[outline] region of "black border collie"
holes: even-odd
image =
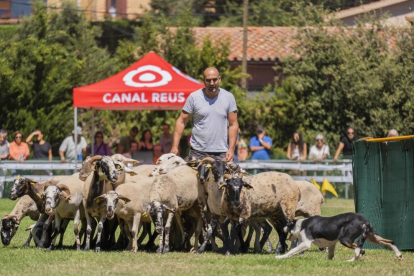
[[[309,218],[296,220],[289,228],[285,227],[285,232],[290,232],[289,241],[297,238],[302,240],[302,243],[285,254],[280,256],[276,256],[277,259],[287,258],[311,248],[312,243],[321,248],[328,247],[328,259],[333,259],[336,243],[339,242],[344,246],[355,250],[355,257],[347,261],[357,261],[364,254],[363,245],[366,240],[375,245],[382,245],[390,247],[395,253],[399,260],[403,259],[402,255],[398,249],[394,244],[392,240],[384,239],[377,234],[368,220],[360,214],[354,213],[346,213],[331,217],[326,217],[316,216]],[[359,237],[361,237],[357,243],[353,242]]]

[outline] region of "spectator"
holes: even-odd
[[[153,151],[152,134],[149,129],[145,129],[147,130],[144,130],[143,134],[138,144],[138,151]]]
[[[170,153],[172,146],[173,141],[173,137],[170,132],[170,126],[167,124],[163,124],[162,128],[163,134],[160,138],[159,141],[160,141],[159,143],[161,147],[161,154]]]
[[[16,160],[22,163],[29,157],[30,153],[27,143],[21,141],[23,140],[22,135],[20,131],[16,131],[14,137],[14,141],[10,143],[9,149],[10,155],[10,159]]]
[[[132,141],[136,141],[135,138],[137,136],[138,132],[138,129],[135,125],[130,131],[130,135],[128,136],[122,137],[118,146],[117,153],[119,153],[121,154],[130,152],[130,145]]]
[[[95,133],[94,140],[94,155],[105,155],[109,156],[112,155],[111,149],[109,147],[105,142],[104,144],[104,140],[103,138],[104,136],[102,131],[98,131]],[[88,156],[89,155],[91,155],[92,151],[91,152],[91,147],[90,145],[87,149]]]
[[[43,134],[41,130],[38,129],[33,132],[27,137],[26,142],[33,147],[33,159],[47,159],[51,162],[53,157],[52,154],[52,148],[49,142],[45,141],[43,138]],[[37,141],[33,142],[32,139],[35,135]]]
[[[248,146],[244,139],[240,137],[240,139],[238,143],[238,161],[241,162],[245,161],[247,159],[248,155]]]
[[[138,151],[138,142],[134,141],[131,141],[129,147],[129,152],[122,154],[124,156],[128,158],[132,158],[133,157],[133,153]]]
[[[270,160],[270,149],[272,146],[272,140],[269,136],[265,136],[265,131],[263,127],[259,125],[256,129],[256,136],[252,137],[250,141],[249,147],[252,152],[251,160]]]
[[[338,160],[339,155],[343,149],[343,155],[347,157],[351,157],[353,153],[353,141],[356,141],[357,139],[355,135],[355,129],[352,127],[348,127],[346,130],[346,134],[340,141],[333,160],[335,162],[339,161]]]
[[[4,160],[9,158],[9,144],[6,139],[7,139],[7,131],[3,129],[1,129],[0,132],[0,160]]]
[[[292,138],[288,146],[287,154],[287,158],[291,160],[297,160],[300,162],[306,160],[307,156],[307,144],[305,143],[304,142],[300,131],[295,131],[293,134]]]
[[[395,137],[399,136],[399,135],[396,129],[391,129],[388,133],[387,137]]]
[[[324,159],[330,154],[328,145],[324,144],[324,137],[322,134],[318,134],[315,139],[316,140],[316,144],[311,147],[310,150],[309,155],[309,159],[313,160],[315,162],[320,162]]]
[[[77,142],[76,151],[75,148],[75,143],[74,138],[75,130],[72,131],[72,135],[65,138],[61,145],[59,149],[59,154],[61,158],[61,162],[74,161],[78,159],[78,156],[82,156],[82,152],[86,154],[86,150],[87,144],[85,139],[82,135],[81,137],[82,129],[82,128],[78,126],[77,129]]]

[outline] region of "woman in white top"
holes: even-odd
[[[307,144],[305,143],[304,142],[300,131],[295,131],[291,140],[288,146],[287,154],[287,158],[291,160],[297,160],[300,162],[306,160],[307,156]]]
[[[320,162],[324,159],[330,154],[328,145],[324,144],[324,137],[322,134],[318,134],[316,137],[316,144],[311,147],[309,154],[309,159],[313,160],[315,162]]]

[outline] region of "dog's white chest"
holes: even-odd
[[[337,243],[338,241],[338,239],[331,241],[324,239],[317,239],[313,241],[313,245],[314,244],[317,246],[321,248],[328,247],[329,247]]]

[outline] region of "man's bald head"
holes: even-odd
[[[205,68],[204,74],[204,78],[205,78],[210,75],[214,75],[219,76],[219,71],[214,67],[210,67],[206,69]]]
[[[214,96],[218,93],[219,89],[220,81],[221,83],[221,78],[217,69],[213,67],[208,67],[210,68],[205,69],[204,74],[204,83],[206,91],[208,95],[214,95]]]

